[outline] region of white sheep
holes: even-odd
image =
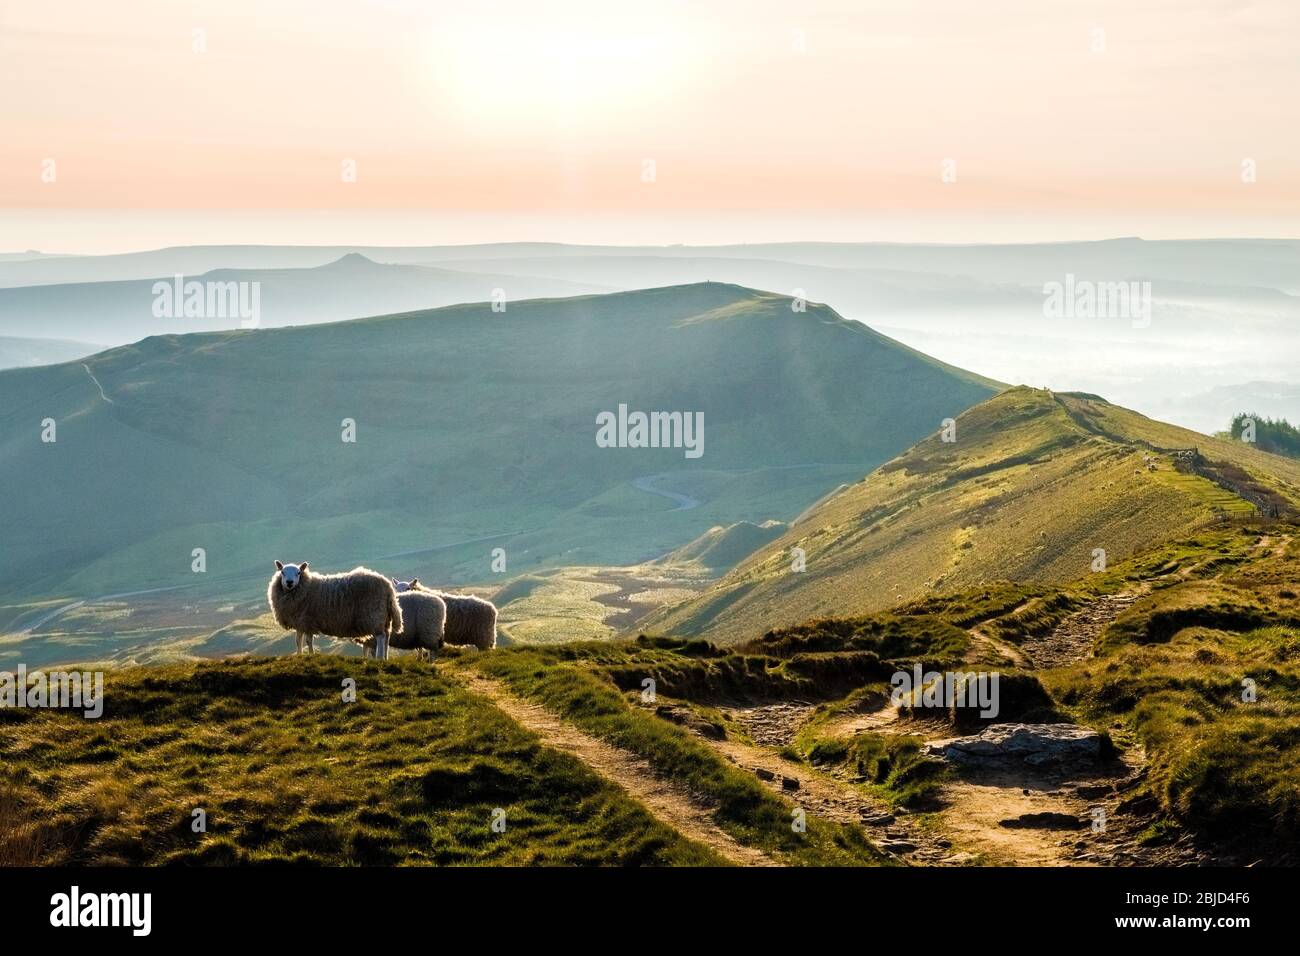
[[[298,653],[314,651],[313,639],[315,634],[354,639],[368,638],[374,641],[376,657],[386,660],[390,635],[401,631],[403,626],[402,612],[395,589],[387,577],[371,570],[359,567],[342,574],[309,573],[307,563],[286,565],[278,560],[274,562],[277,570],[268,586],[268,601],[276,621],[282,627],[296,632]]]
[[[407,582],[395,580],[394,584],[399,595],[410,592],[435,594],[446,603],[446,620],[444,630],[444,643],[458,645],[472,645],[481,650],[493,649],[496,645],[497,619],[497,608],[491,602],[473,595],[451,594],[426,588],[419,583],[418,579]]]
[[[444,640],[444,628],[447,616],[447,608],[442,598],[427,590],[412,590],[396,594],[402,613],[402,629],[391,634],[388,645],[390,649],[405,650],[414,650],[419,654],[427,650],[431,662]],[[374,639],[367,638],[357,641],[365,648],[366,657],[371,656],[374,648]]]

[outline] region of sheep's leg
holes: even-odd
[[[387,632],[380,632],[376,637],[376,647],[375,649],[376,659],[382,661],[387,661],[389,657],[388,636]]]
[[[363,648],[363,657],[366,659],[370,659],[374,653],[374,648],[373,644],[367,644],[362,644]]]
[[[304,645],[304,633],[299,629],[296,633],[296,654],[302,654]]]
[[[314,654],[314,634],[309,632],[306,636],[306,648],[308,654]]]

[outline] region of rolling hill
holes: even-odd
[[[544,566],[630,564],[656,557],[718,525],[792,516],[841,483],[896,455],[934,427],[996,391],[996,383],[933,361],[817,304],[797,313],[785,297],[714,283],[602,296],[511,303],[503,313],[483,303],[322,325],[155,337],[62,365],[0,372],[0,479],[7,491],[0,514],[2,618],[12,656],[25,640],[45,640],[44,659],[59,655],[57,636],[37,626],[51,609],[41,601],[174,591],[188,606],[204,595],[257,604],[272,558],[307,560],[326,570],[368,562],[384,571],[442,582],[490,580],[493,547],[506,549],[509,575]],[[682,448],[602,448],[595,442],[597,414],[619,407],[704,414],[703,456],[690,459]],[[125,618],[102,625],[119,647],[152,639]],[[114,651],[78,637],[73,656],[111,659]],[[165,627],[184,633],[188,619],[178,610]],[[56,424],[56,442],[41,441],[47,419]],[[194,572],[195,549],[203,549],[206,571]],[[345,441],[346,421],[355,423],[355,442]]]
[[[467,273],[428,266],[380,263],[354,252],[313,268],[241,269],[222,268],[184,276],[184,281],[208,284],[247,283],[246,302],[251,305],[252,283],[258,284],[258,325],[268,327],[316,323],[491,299],[496,288],[509,300],[603,292],[610,288],[590,283],[479,272]],[[135,280],[79,282],[0,289],[0,335],[23,335],[35,327],[44,334],[69,339],[84,339],[108,345],[126,344],[148,336],[241,328],[241,316],[217,314],[216,307],[202,315],[184,315],[181,308],[156,316],[154,283],[174,284],[173,274]]]
[[[699,597],[650,615],[638,624],[643,631],[707,635],[711,641],[735,642],[814,617],[865,613],[934,594],[984,586],[993,581],[1060,583],[1087,574],[1099,548],[1114,562],[1222,517],[1291,512],[1300,502],[1300,463],[1154,421],[1090,395],[1059,394],[1019,386],[966,411],[957,421],[956,441],[946,444],[937,433],[799,517],[782,537],[754,553]],[[794,547],[806,552],[806,571],[792,571]]]
[[[501,287],[512,301],[539,296],[618,291],[713,281],[764,289],[833,304],[837,311],[930,356],[999,380],[1094,392],[1153,417],[1211,434],[1242,410],[1300,420],[1300,399],[1288,385],[1300,347],[1300,242],[1278,239],[1145,240],[1136,237],[1083,242],[966,245],[790,242],[711,246],[607,246],[528,242],[433,246],[289,246],[247,245],[174,247],[115,255],[42,257],[0,261],[0,334],[76,336],[56,328],[86,328],[84,339],[120,345],[146,335],[235,327],[237,322],[154,319],[147,310],[156,278],[233,276],[265,282],[263,325],[300,324],[482,300]],[[1143,316],[1046,316],[1044,286],[1071,278],[1081,283],[1137,283]],[[374,260],[349,281],[332,281],[328,273],[359,257]],[[122,329],[106,339],[102,334],[110,311]]]

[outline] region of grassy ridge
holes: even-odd
[[[1024,586],[1065,584],[1088,572],[1099,547],[1113,564],[1214,520],[1255,514],[1255,506],[1221,481],[1252,497],[1262,488],[1278,502],[1300,505],[1300,464],[1244,445],[1210,438],[1156,422],[1094,398],[1015,387],[958,416],[954,443],[935,434],[812,510],[779,539],[756,552],[699,597],[650,615],[641,626],[650,631],[692,634],[708,632],[710,639],[731,642],[822,615],[850,616],[940,594],[965,592],[1003,579]],[[1179,470],[1170,449],[1199,448],[1206,474]],[[806,552],[806,571],[793,570],[793,547]]]
[[[489,704],[416,662],[373,664],[320,655],[122,670],[108,675],[105,716],[96,722],[53,711],[0,711],[0,819],[10,823],[0,834],[0,862],[60,864],[260,863],[283,862],[338,865],[445,864],[685,865],[720,864],[720,858],[655,821],[640,806],[571,757],[546,748]],[[344,705],[340,691],[346,678],[356,679],[357,702]],[[207,833],[192,832],[192,810],[207,811]],[[506,832],[491,831],[494,809],[505,809]]]

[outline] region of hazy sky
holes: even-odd
[[[523,239],[708,242],[814,238],[983,241],[1103,236],[1300,235],[1300,2],[1293,0],[1178,2],[1171,0],[934,0],[772,0],[532,2],[161,0],[6,0],[0,7],[0,250],[104,251],[193,242],[440,242]],[[1247,160],[1257,181],[1242,182]]]

